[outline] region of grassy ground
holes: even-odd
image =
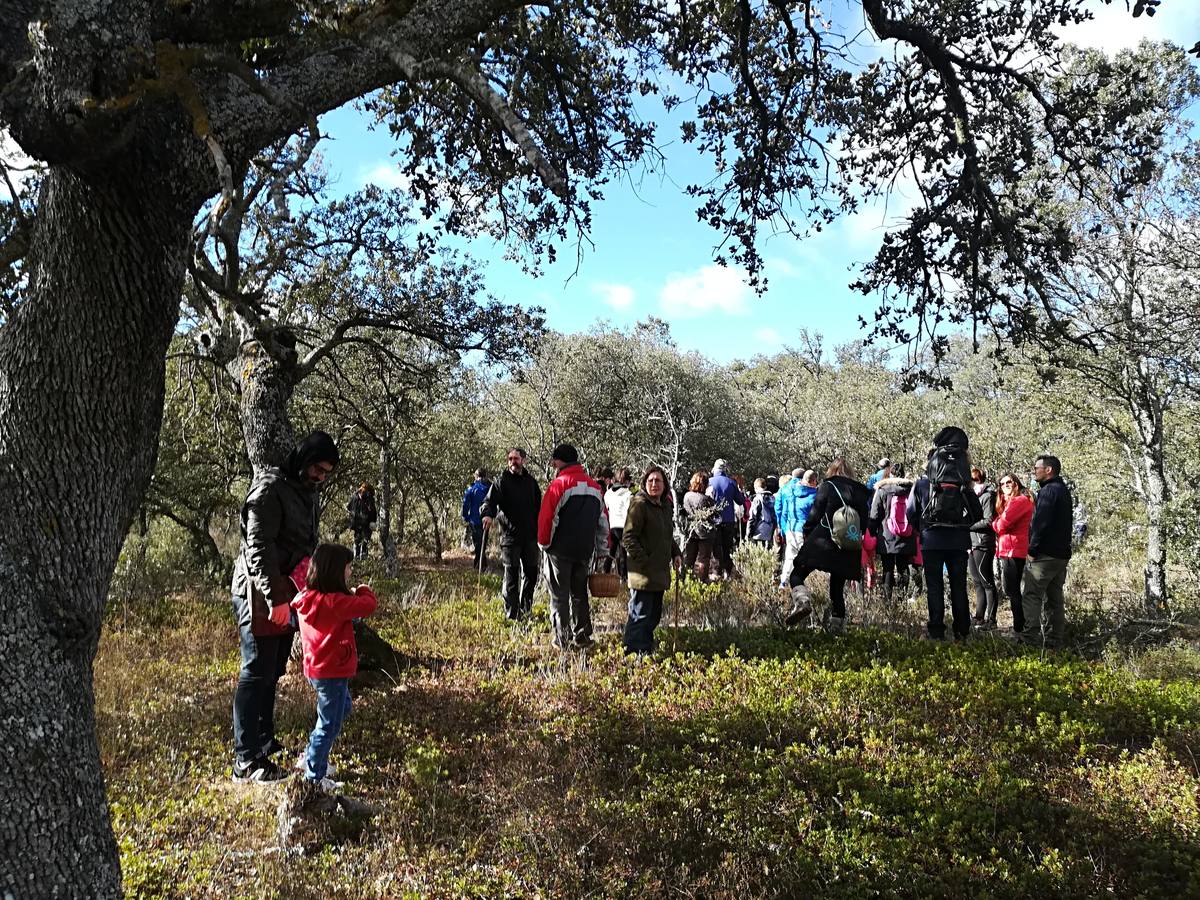
[[[362,897],[818,896],[823,897],[1200,897],[1200,776],[1195,755],[1200,735],[1200,650],[1181,645],[1151,651],[1123,664],[1018,651],[995,639],[941,647],[871,627],[834,638],[814,631],[664,629],[654,662],[628,663],[610,632],[586,665],[562,666],[550,649],[543,606],[531,627],[503,623],[491,578],[481,587],[466,573],[441,570],[380,582],[379,630],[419,663],[397,681],[355,691],[355,709],[333,755],[352,795],[379,804],[383,811],[361,840],[306,857],[284,856],[273,849],[278,787],[241,787],[230,783],[230,706],[237,665],[235,634],[225,604],[192,601],[141,612],[104,636],[96,667],[98,726],[129,896]],[[299,750],[313,722],[311,689],[291,674],[280,687],[280,740]],[[601,615],[611,633],[622,615],[618,601],[605,601]]]

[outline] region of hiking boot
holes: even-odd
[[[327,794],[334,794],[344,788],[344,782],[338,782],[327,776],[317,781],[318,780],[307,779],[309,783],[315,788]]]
[[[235,761],[232,771],[232,778],[235,783],[275,783],[283,781],[290,777],[289,773],[265,756],[263,756],[246,763]]]
[[[826,631],[830,634],[837,635],[844,633],[845,621],[845,617],[830,616]]]
[[[812,610],[810,606],[802,606],[791,611],[785,616],[784,621],[785,626],[790,627],[795,627],[809,620],[812,614]]]
[[[579,651],[586,651],[592,649],[596,643],[595,639],[591,635],[587,635],[574,640],[571,645],[572,649]]]

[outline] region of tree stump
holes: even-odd
[[[329,845],[358,840],[371,819],[379,812],[379,807],[335,793],[327,793],[313,783],[302,778],[293,778],[288,782],[277,809],[277,836],[280,848],[287,852],[315,853]]]

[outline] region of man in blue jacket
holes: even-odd
[[[918,480],[909,495],[906,508],[908,519],[920,533],[928,608],[927,634],[931,640],[945,640],[945,599],[946,587],[943,569],[948,576],[954,635],[956,640],[964,640],[970,635],[971,621],[966,582],[970,544],[970,526],[983,518],[981,504],[971,485],[967,435],[962,429],[948,426],[935,435],[925,475]]]
[[[475,480],[464,493],[462,504],[462,520],[469,527],[474,547],[474,566],[477,571],[482,569],[484,556],[483,529],[481,509],[491,484],[486,469],[480,468],[475,471]]]
[[[1068,564],[1072,553],[1073,515],[1073,502],[1069,491],[1061,476],[1061,462],[1056,456],[1042,454],[1033,465],[1033,477],[1039,484],[1030,531],[1028,558],[1025,570],[1022,603],[1026,626],[1021,638],[1030,642],[1044,642],[1048,646],[1061,646],[1065,635],[1065,612],[1064,589]],[[1042,619],[1043,607],[1049,620],[1049,636],[1045,635]]]

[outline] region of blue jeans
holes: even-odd
[[[624,632],[625,653],[650,654],[654,645],[654,632],[662,617],[664,600],[664,591],[650,591],[631,588],[629,592],[628,617]]]
[[[348,678],[335,678],[317,679],[309,678],[309,682],[315,690],[317,699],[317,722],[311,734],[305,757],[305,778],[317,782],[326,776],[330,752],[334,741],[340,732],[352,706]]]
[[[249,763],[263,755],[265,749],[275,737],[274,728],[274,714],[277,682],[286,670],[293,640],[293,633],[275,636],[254,636],[249,625],[239,627],[241,666],[234,697],[233,712],[234,746],[236,757],[241,763]]]
[[[923,550],[924,571],[928,596],[928,633],[931,638],[940,639],[945,638],[945,587],[943,573],[943,565],[949,577],[949,592],[955,637],[963,638],[969,635],[971,627],[970,611],[967,590],[968,550]]]

